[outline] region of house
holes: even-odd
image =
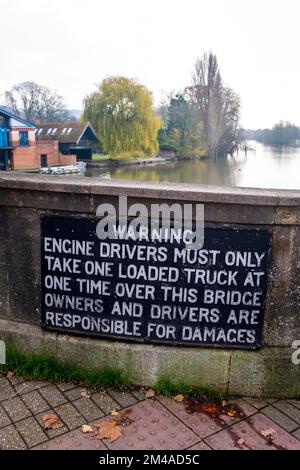
[[[0,108],[0,169],[5,170],[13,166],[13,161],[14,159],[22,161],[23,155],[30,160],[32,160],[32,156],[35,155],[35,125],[16,116],[15,116],[5,109]]]
[[[55,141],[58,145],[59,151],[64,155],[76,155],[77,159],[84,160],[92,159],[92,153],[97,150],[99,150],[100,144],[99,140],[93,128],[90,123],[83,123],[79,121],[74,122],[60,123],[50,123],[38,125],[37,126],[36,138],[38,143],[46,145]]]
[[[59,165],[72,165],[76,164],[76,155],[71,153],[65,154],[60,152],[58,140],[48,141],[39,141],[37,138],[37,128],[35,124],[16,116],[6,109],[0,107],[0,170],[5,170],[9,169],[18,170],[27,170],[40,169],[41,167]]]

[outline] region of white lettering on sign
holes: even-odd
[[[43,237],[42,248],[43,252],[42,279],[43,295],[43,324],[46,328],[101,337],[113,337],[133,340],[188,345],[214,346],[242,348],[256,348],[260,346],[266,290],[268,256],[270,248],[270,235],[267,231],[228,229],[205,229],[205,245],[200,249],[187,249],[183,237],[187,236],[186,230],[179,230],[167,241],[159,236],[150,238],[148,228],[142,227],[137,239],[124,227],[115,227],[116,237],[112,240],[98,238],[96,232],[97,220],[78,218],[45,217],[42,225]]]

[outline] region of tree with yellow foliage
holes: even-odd
[[[151,157],[156,155],[158,151],[158,146],[157,135],[161,125],[160,119],[154,112],[152,95],[145,87],[134,80],[123,77],[109,77],[100,84],[99,89],[86,97],[84,101],[84,109],[83,120],[90,121],[98,135],[104,152],[119,157]]]

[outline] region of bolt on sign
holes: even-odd
[[[140,342],[249,349],[258,349],[261,343],[267,280],[267,268],[271,237],[269,231],[237,229],[206,228],[204,246],[199,250],[187,249],[182,241],[171,229],[168,240],[163,240],[149,231],[149,236],[133,239],[122,229],[122,236],[107,240],[100,240],[96,234],[97,219],[45,216],[42,221],[42,324],[45,329],[102,338],[110,338]]]

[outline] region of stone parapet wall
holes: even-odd
[[[124,368],[137,384],[150,385],[163,375],[172,379],[210,387],[226,389],[232,394],[267,396],[300,396],[300,366],[292,363],[292,342],[300,339],[300,191],[266,190],[187,185],[145,183],[124,181],[107,181],[94,178],[16,174],[0,172],[0,339],[5,339],[20,349],[29,352],[46,351],[65,360],[75,361],[88,368],[108,364]],[[196,202],[205,204],[205,221],[207,227],[265,229],[272,233],[272,239],[262,349],[257,351],[137,344],[45,332],[40,326],[41,312],[41,216],[48,215],[94,217],[99,203],[107,202],[118,205],[118,195],[127,195],[129,203],[142,202],[149,206],[152,202]]]

